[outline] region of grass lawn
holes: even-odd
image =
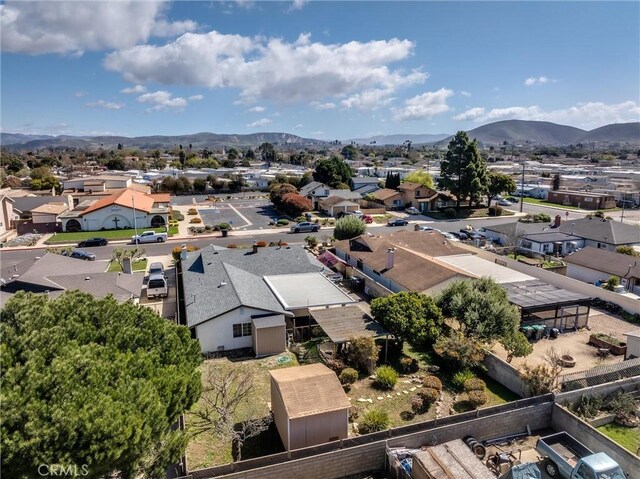
[[[559,204],[550,202],[546,200],[526,197],[522,199],[524,203],[536,204],[544,206],[549,206],[562,209],[573,210],[577,210],[584,211],[584,209],[573,206]],[[610,212],[617,211],[621,211],[621,208],[612,208],[610,209],[598,210],[601,211]]]
[[[44,244],[57,244],[78,242],[85,239],[96,237],[105,238],[109,240],[117,240],[130,239],[135,233],[135,229],[123,229],[119,230],[87,231],[68,233],[58,233],[47,240]],[[138,230],[139,235],[143,231],[152,230],[156,232],[166,232],[166,228],[161,227],[159,228],[144,229],[140,228]],[[169,229],[170,235],[173,229],[176,231],[172,234],[177,234],[177,227]]]
[[[455,219],[479,218],[490,217],[488,212],[488,208],[477,208],[467,209],[465,208],[460,210],[455,218],[450,218],[443,212],[433,212],[425,213],[424,215],[435,220],[446,220],[450,219],[457,220]],[[503,209],[502,212],[501,217],[506,216],[511,216],[515,214],[515,212],[507,209]]]
[[[246,358],[240,360],[225,358],[206,360],[202,367],[204,386],[207,374],[210,370],[220,368],[247,368],[254,376],[254,386],[252,397],[240,406],[237,412],[237,417],[239,421],[266,416],[269,412],[270,392],[270,381],[269,370],[295,366],[299,365],[294,354],[287,353],[262,359]],[[230,441],[211,432],[206,432],[190,438],[186,453],[190,470],[233,462],[232,445]],[[242,450],[242,459],[246,459],[279,452],[284,450],[273,423],[269,430],[247,441]],[[194,433],[189,424],[194,422],[193,413],[185,413],[187,432]],[[277,363],[277,357],[286,356],[290,358],[289,362],[282,364]],[[202,400],[194,406],[194,411],[203,404]]]
[[[635,453],[640,447],[640,427],[633,428],[622,426],[613,422],[597,428],[599,431],[617,443],[633,453]]]
[[[145,271],[147,266],[147,260],[148,259],[144,258],[133,262],[133,271]],[[112,260],[109,265],[108,272],[122,272],[122,269],[118,263]]]

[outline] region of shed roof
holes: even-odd
[[[473,277],[482,277],[486,276],[490,277],[500,284],[531,280],[535,279],[534,277],[527,275],[506,267],[497,264],[479,257],[466,254],[468,255],[461,255],[438,257],[437,259],[449,265],[464,271]]]
[[[272,385],[279,389],[288,418],[292,419],[346,409],[350,407],[349,401],[335,373],[323,364],[318,363],[308,365],[286,368],[269,371],[273,380]]]
[[[65,203],[48,203],[37,207],[31,210],[32,213],[52,214],[56,215],[60,214],[69,209],[68,205]]]
[[[589,296],[556,287],[537,279],[530,279],[532,280],[509,283],[503,285],[507,292],[508,301],[524,309],[541,308],[558,305],[559,306],[571,304],[590,303],[591,299]]]
[[[612,275],[616,275],[622,277],[633,277],[640,278],[640,259],[632,256],[597,248],[588,247],[562,258],[565,262],[581,266]]]
[[[318,309],[311,309],[310,314],[334,343],[343,343],[357,337],[377,337],[382,336],[388,333],[379,323],[375,321],[359,307],[356,305],[347,305],[349,306]]]

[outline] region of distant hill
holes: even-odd
[[[86,137],[27,135],[8,133],[0,133],[0,141],[2,146],[14,149],[37,149],[55,147],[95,148],[115,149],[119,143],[129,148],[133,147],[146,149],[159,148],[172,148],[178,145],[189,146],[199,149],[204,148],[240,147],[245,148],[258,146],[264,142],[268,142],[279,145],[299,146],[326,144],[321,140],[309,139],[286,133],[222,134],[203,132],[189,135],[128,137],[120,136],[104,136]]]
[[[640,122],[628,123],[612,124],[597,128],[588,132],[579,139],[581,143],[595,142],[624,143],[640,144]]]
[[[366,138],[359,138],[347,140],[342,143],[354,142],[363,145],[370,144],[374,141],[376,145],[400,145],[409,139],[413,144],[428,143],[433,143],[444,139],[450,136],[449,134],[396,134],[392,135],[379,135]]]
[[[580,137],[585,135],[587,131],[577,128],[548,122],[516,120],[505,120],[481,126],[467,132],[470,138],[476,138],[483,146],[502,145],[505,141],[511,145],[524,145],[528,144],[539,145],[553,145],[558,146],[576,143]],[[441,143],[446,145],[450,141],[451,136]]]

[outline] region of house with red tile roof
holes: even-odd
[[[94,201],[86,201],[80,204],[73,210],[62,214],[58,217],[62,222],[64,231],[98,231],[103,230],[136,228],[140,229],[166,226],[168,224],[170,208],[163,195],[151,195],[129,188],[120,190],[110,195]]]

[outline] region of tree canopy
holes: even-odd
[[[185,327],[174,325],[149,308],[128,302],[120,304],[111,297],[98,300],[88,294],[75,291],[65,293],[53,300],[44,295],[20,292],[7,302],[1,312],[0,329],[3,339],[1,352],[3,413],[1,420],[2,470],[9,478],[37,478],[39,464],[87,465],[89,473],[87,477],[98,478],[117,471],[121,477],[164,477],[167,466],[179,460],[186,446],[186,437],[181,431],[172,429],[179,416],[197,401],[201,390],[199,367],[202,360],[199,346]]]
[[[352,174],[351,168],[340,158],[334,156],[329,159],[320,160],[317,164],[313,176],[314,180],[326,184],[335,189],[340,183],[344,183],[348,184]]]
[[[433,189],[435,188],[433,179],[431,175],[427,172],[423,170],[419,170],[411,173],[404,178],[404,181],[407,182],[417,183],[422,185],[428,188]]]
[[[338,240],[352,239],[365,233],[366,229],[366,223],[359,218],[349,215],[341,218],[336,221],[334,232],[334,237]]]
[[[274,145],[268,142],[266,142],[261,144],[258,148],[258,150],[260,153],[261,160],[269,164],[277,161],[277,154],[275,150]]]
[[[441,169],[440,186],[446,189],[455,195],[457,199],[457,206],[459,210],[461,199],[469,198],[469,206],[476,201],[485,193],[488,181],[487,176],[486,163],[479,152],[476,140],[470,141],[465,131],[459,131],[450,142],[444,159],[441,163]]]
[[[379,298],[375,298],[371,303],[371,311],[375,319],[379,322],[392,334],[402,341],[407,341],[417,346],[424,347],[433,343],[439,337],[443,323],[443,319],[439,308],[431,297],[417,292],[402,292]]]
[[[519,333],[520,315],[518,308],[508,302],[506,290],[492,279],[487,277],[457,281],[449,285],[437,298],[437,303],[445,316],[455,318],[460,325],[460,329],[465,336],[486,342],[497,340],[503,340]]]
[[[513,193],[517,188],[516,184],[512,176],[494,171],[488,173],[487,193],[486,193],[488,202],[487,207],[491,206],[491,201],[498,195],[505,193]]]

